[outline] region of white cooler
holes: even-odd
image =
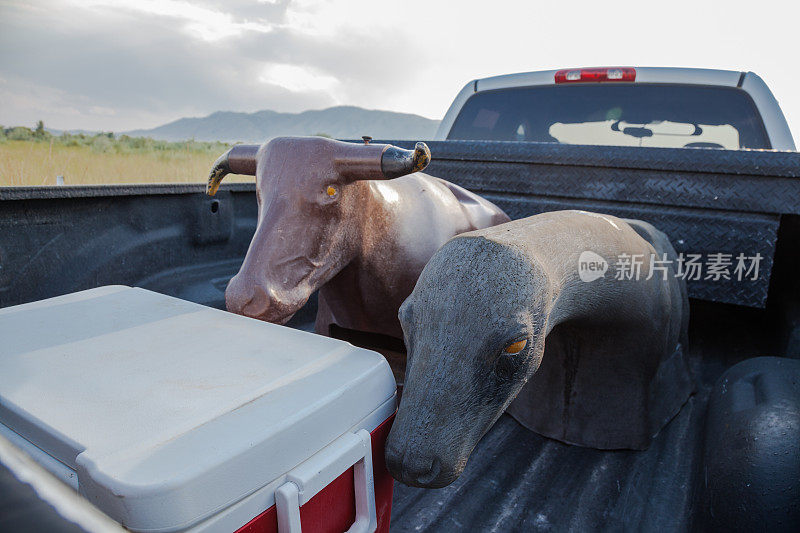
[[[140,289],[121,286],[109,286],[0,310],[0,433],[114,519],[133,531],[300,531],[388,531],[393,483],[383,460],[384,443],[396,408],[396,390],[392,372],[382,355],[337,340],[254,320]]]

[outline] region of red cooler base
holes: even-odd
[[[352,466],[308,501],[300,509],[301,522],[304,533],[340,533],[347,530],[355,520],[355,501],[354,474]],[[385,443],[395,415],[393,415],[371,432],[372,459],[374,474],[374,483],[378,533],[389,533],[393,487],[393,479],[387,470],[384,457]],[[235,533],[277,533],[277,511],[274,505],[240,528]]]

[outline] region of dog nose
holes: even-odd
[[[391,446],[391,443],[387,443],[385,450],[385,458],[388,470],[393,477],[398,480],[402,480],[402,468],[403,452]]]
[[[396,479],[408,485],[414,486],[425,487],[430,486],[434,481],[438,479],[441,473],[441,462],[438,457],[412,453],[406,453],[391,447],[387,447],[385,455],[388,469],[392,476]]]
[[[409,461],[404,461],[404,479],[406,483],[417,486],[428,486],[438,478],[441,472],[441,462],[436,457],[431,458],[421,458],[417,460]]]

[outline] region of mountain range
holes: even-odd
[[[131,136],[140,136],[171,141],[194,139],[199,141],[252,142],[260,143],[277,136],[292,135],[300,136],[321,134],[340,139],[356,139],[368,134],[376,139],[432,139],[440,122],[417,115],[378,110],[369,110],[353,106],[338,106],[320,110],[312,110],[299,113],[284,113],[267,110],[249,113],[219,111],[202,118],[182,118],[154,128],[124,132]]]

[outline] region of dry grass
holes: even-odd
[[[0,186],[39,186],[56,184],[56,176],[64,175],[66,185],[140,183],[186,183],[195,182],[204,183],[212,164],[221,152],[174,149],[144,152],[118,153],[114,151],[98,152],[90,146],[64,146],[56,142],[8,140],[0,143]]]

